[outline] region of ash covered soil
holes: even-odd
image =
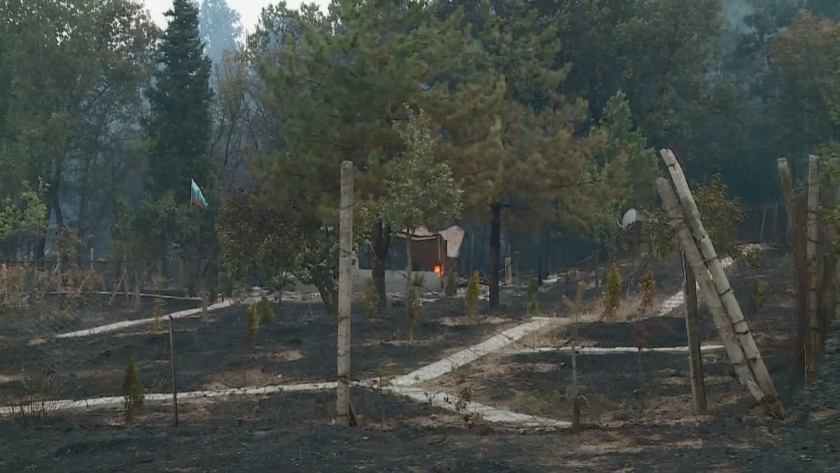
[[[731,281],[745,309],[750,302],[744,290],[758,277],[768,283],[765,306],[747,317],[790,415],[784,421],[768,419],[735,381],[720,352],[706,356],[706,378],[711,415],[701,418],[691,416],[687,361],[684,355],[646,355],[642,358],[646,413],[639,415],[638,362],[634,354],[578,357],[585,402],[583,412],[586,428],[582,433],[500,426],[377,391],[353,388],[353,403],[362,425],[354,429],[336,429],[333,425],[335,392],[277,394],[262,398],[236,396],[217,401],[197,400],[181,404],[181,426],[173,428],[170,404],[147,404],[130,425],[119,410],[58,411],[45,418],[8,418],[0,420],[0,471],[111,472],[466,472],[720,472],[805,473],[840,472],[840,357],[831,354],[824,359],[821,382],[795,391],[789,377],[790,332],[795,325],[784,258],[770,255],[763,267]],[[276,321],[262,325],[254,340],[246,340],[245,307],[232,307],[198,318],[175,321],[180,390],[335,379],[335,321],[316,303],[285,303],[275,307]],[[464,319],[459,300],[444,300],[424,305],[421,322],[409,346],[402,306],[391,308],[384,320],[366,320],[360,306],[353,306],[353,378],[405,374],[527,319],[525,295],[509,288],[503,292],[504,315]],[[167,335],[150,333],[147,327],[67,342],[51,342],[26,348],[22,358],[33,377],[44,370],[34,362],[61,360],[55,373],[64,373],[52,392],[53,398],[117,394],[128,358],[134,357],[149,391],[169,391]],[[557,352],[536,355],[491,356],[436,380],[451,393],[469,385],[472,400],[566,420],[570,358]],[[684,321],[678,311],[671,316],[648,320],[580,325],[577,336],[597,346],[633,346],[635,325],[643,325],[651,346],[685,345]],[[680,271],[672,266],[656,273],[662,297],[679,288]],[[540,307],[554,307],[562,318],[562,285],[557,284],[540,295]],[[27,393],[14,382],[0,383],[0,397],[15,399]],[[701,308],[703,341],[715,342],[716,333]],[[544,346],[563,342],[569,333],[542,334]],[[7,351],[0,360],[0,374],[21,367],[10,363]]]
[[[469,426],[457,415],[372,391],[353,390],[354,407],[361,413],[361,427],[340,430],[329,424],[334,412],[334,392],[285,394],[259,399],[233,399],[212,403],[183,403],[180,410],[181,426],[173,428],[170,405],[149,405],[127,426],[120,411],[69,412],[53,419],[33,420],[27,424],[8,419],[1,424],[0,472],[44,471],[68,473],[111,472],[320,472],[411,472],[448,473],[667,472],[798,473],[835,472],[840,458],[836,442],[840,435],[837,410],[820,410],[785,421],[767,420],[753,410],[736,417],[719,417],[707,422],[670,426],[629,426],[613,429],[590,428],[580,433],[507,430],[477,422]]]

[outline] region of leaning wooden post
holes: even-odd
[[[353,163],[349,161],[344,161],[341,166],[340,232],[339,278],[338,286],[338,325],[337,358],[337,398],[336,425],[342,427],[349,427],[351,419],[350,396],[350,359],[351,337],[351,303],[353,280],[353,184],[354,170]]]
[[[707,414],[707,402],[706,397],[699,330],[697,290],[696,279],[692,270],[687,263],[683,253],[683,265],[685,284],[684,288],[686,308],[686,325],[689,353],[689,359],[694,415],[703,415]]]
[[[732,324],[723,307],[720,295],[716,290],[712,278],[696,245],[689,229],[685,224],[684,214],[668,181],[661,177],[657,181],[657,188],[662,199],[664,207],[669,217],[670,226],[675,232],[685,256],[687,262],[693,271],[713,320],[718,330],[727,353],[730,363],[741,381],[760,404],[767,406],[769,410],[777,415],[782,415],[784,411],[776,396],[771,397],[762,391],[748,362],[748,357],[736,334]]]
[[[807,301],[808,323],[808,331],[806,347],[806,381],[811,382],[816,381],[818,376],[819,344],[821,329],[819,319],[819,294],[818,290],[819,284],[821,259],[817,256],[818,236],[819,179],[818,157],[811,155],[809,161],[807,215],[807,238],[806,251],[808,278],[808,297]]]
[[[784,417],[784,411],[773,382],[756,345],[748,324],[743,314],[710,238],[704,227],[697,207],[681,168],[674,155],[670,150],[664,149],[659,151],[666,163],[691,226],[694,235],[699,243],[699,247],[707,267],[711,275],[715,290],[731,323],[732,328],[738,338],[744,354],[755,379],[764,395],[764,399],[773,414],[780,417]]]

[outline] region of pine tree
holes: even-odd
[[[465,297],[465,307],[466,315],[471,316],[475,316],[477,312],[477,305],[480,294],[479,279],[479,275],[478,271],[474,271],[468,283],[467,291]]]
[[[241,16],[238,11],[230,7],[226,0],[202,0],[199,6],[199,26],[200,36],[205,45],[205,52],[215,65],[219,64],[222,60],[224,51],[234,52],[237,47],[238,39],[242,33]]]
[[[127,421],[132,421],[135,411],[143,405],[145,398],[144,387],[141,382],[137,368],[133,358],[128,363],[122,389],[122,393],[124,398],[125,415]]]
[[[459,82],[474,83],[476,74],[490,77],[499,95],[481,104],[482,112],[470,115],[469,125],[451,129],[452,137],[447,144],[450,165],[456,178],[463,178],[467,212],[480,216],[491,225],[490,246],[490,308],[495,309],[499,303],[499,278],[503,209],[507,221],[515,226],[537,232],[557,217],[565,224],[575,224],[586,216],[586,193],[582,183],[590,182],[590,162],[585,140],[575,138],[575,128],[587,119],[584,100],[568,100],[556,92],[568,73],[571,65],[555,66],[561,50],[557,37],[558,18],[553,14],[539,14],[528,1],[516,0],[511,2],[482,3],[471,11],[484,55],[465,77],[455,73],[453,79]],[[558,216],[557,208],[564,212]]]
[[[408,110],[427,110],[435,127],[458,128],[470,114],[480,110],[482,97],[494,94],[491,87],[454,87],[448,77],[458,70],[470,68],[477,46],[462,23],[463,14],[457,13],[443,20],[436,19],[426,1],[417,0],[334,0],[327,16],[306,7],[297,12],[278,7],[272,10],[272,24],[263,24],[258,35],[266,43],[279,20],[300,34],[291,35],[276,62],[283,67],[263,69],[264,79],[273,86],[273,97],[287,119],[284,125],[285,153],[272,156],[265,167],[264,180],[272,190],[272,202],[284,210],[294,201],[297,212],[326,219],[333,226],[337,221],[339,186],[337,170],[343,160],[352,160],[356,168],[357,208],[368,210],[369,219],[358,226],[370,232],[373,261],[372,273],[378,289],[380,314],[388,306],[384,286],[384,264],[390,242],[390,234],[404,229],[390,227],[379,218],[379,206],[386,192],[385,181],[400,168],[392,164],[407,147],[394,124],[405,122]],[[483,75],[476,74],[481,81],[489,83]],[[297,176],[291,183],[289,176]]]
[[[447,271],[445,291],[445,295],[448,297],[454,297],[457,293],[457,276],[454,270]]]
[[[606,290],[604,306],[605,307],[604,314],[606,319],[611,321],[615,319],[616,314],[619,308],[621,300],[621,277],[617,265],[613,262],[607,274]]]
[[[258,308],[256,304],[251,304],[247,310],[247,339],[250,341],[256,334],[259,330],[260,322],[260,318],[258,314]]]
[[[209,133],[212,124],[209,110],[212,93],[209,84],[211,63],[204,53],[198,30],[198,9],[188,0],[174,0],[173,8],[166,12],[169,23],[158,48],[158,62],[160,66],[155,76],[154,86],[147,93],[151,108],[151,118],[144,123],[151,147],[148,172],[149,176],[148,190],[153,195],[160,195],[170,190],[174,191],[177,202],[189,202],[189,183],[192,178],[203,188],[210,188],[212,171],[208,156],[210,138]]]

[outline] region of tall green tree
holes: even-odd
[[[500,100],[489,102],[482,113],[470,114],[465,124],[452,124],[446,128],[451,138],[442,142],[443,151],[456,176],[464,181],[466,211],[479,221],[490,223],[490,305],[493,310],[499,303],[500,240],[503,217],[508,228],[530,228],[536,235],[545,223],[559,220],[572,227],[585,220],[590,203],[584,191],[594,179],[590,174],[590,140],[576,137],[576,130],[585,124],[587,117],[586,102],[566,97],[556,92],[569,73],[570,66],[557,66],[555,61],[561,49],[557,28],[558,18],[552,14],[541,14],[527,2],[515,1],[496,4],[481,3],[481,15],[474,14],[476,25],[483,29],[478,34],[486,60],[477,63],[470,74],[490,77]],[[476,80],[467,76],[463,86],[467,87]]]
[[[359,1],[333,0],[326,16],[310,6],[297,11],[274,12],[272,26],[277,30],[293,27],[277,58],[262,68],[263,76],[273,87],[274,104],[282,113],[283,152],[272,154],[262,167],[263,181],[271,190],[279,207],[291,200],[305,213],[337,226],[340,164],[344,159],[353,161],[358,172],[356,179],[357,201],[374,214],[385,193],[384,183],[392,169],[389,165],[406,147],[393,124],[408,120],[403,103],[414,109],[426,109],[439,126],[443,115],[452,123],[463,121],[470,112],[480,109],[480,98],[488,91],[459,87],[444,79],[470,62],[472,53],[481,53],[467,31],[461,27],[462,13],[457,13],[444,20],[436,19],[424,1],[410,0]],[[370,226],[373,273],[380,295],[380,312],[387,308],[384,284],[384,265],[390,243],[391,226],[379,219]]]
[[[215,66],[222,62],[225,51],[233,52],[237,50],[240,39],[243,33],[243,29],[239,12],[231,7],[226,0],[201,0],[200,5],[196,2],[199,9],[199,29],[201,38],[205,45],[205,52]]]
[[[158,47],[158,67],[153,86],[148,92],[148,98],[151,105],[151,117],[144,123],[150,144],[150,151],[148,167],[148,191],[153,195],[162,195],[168,191],[173,191],[177,202],[189,202],[189,183],[192,178],[204,189],[214,186],[214,173],[208,156],[211,128],[210,105],[213,94],[209,85],[211,62],[205,55],[198,28],[198,9],[188,0],[175,0],[172,9],[165,13],[170,21]]]
[[[5,95],[6,127],[0,138],[0,169],[1,191],[18,195],[25,180],[31,189],[38,189],[42,180],[48,189],[43,198],[47,207],[46,216],[61,227],[67,225],[63,209],[69,206],[75,210],[80,237],[96,228],[107,215],[116,189],[124,185],[124,156],[120,148],[131,139],[129,130],[136,125],[141,96],[139,91],[148,84],[151,47],[158,33],[141,4],[133,0],[76,0],[68,3],[51,0],[11,0],[0,5],[0,21],[7,40],[3,40],[5,85],[11,90]],[[47,240],[43,235],[34,250],[34,258],[42,260]]]

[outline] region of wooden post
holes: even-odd
[[[685,279],[685,285],[684,289],[686,306],[686,325],[689,353],[689,361],[693,402],[694,415],[705,415],[707,411],[707,403],[705,390],[704,377],[699,330],[697,290],[696,279],[692,270],[687,264],[683,253],[683,267]]]
[[[94,248],[92,245],[90,248],[90,271],[92,272],[94,269]]]
[[[764,234],[765,226],[767,211],[767,207],[765,206],[762,210],[762,215],[760,227],[759,242],[759,243],[763,243],[764,239]]]
[[[572,432],[578,432],[581,430],[580,407],[580,398],[578,386],[577,365],[576,361],[577,357],[577,347],[573,345],[572,350],[573,393]]]
[[[721,299],[711,275],[695,243],[688,226],[684,225],[684,215],[675,195],[666,179],[660,177],[657,181],[657,188],[662,199],[664,207],[668,215],[671,228],[675,231],[688,264],[691,268],[702,292],[704,299],[720,335],[728,356],[730,363],[741,381],[760,404],[765,405],[774,415],[783,415],[783,408],[775,393],[765,393],[760,386],[752,369],[752,363],[759,363],[764,366],[757,349],[752,353],[756,358],[750,362],[741,343],[740,337],[736,336],[736,328],[724,310]],[[745,335],[752,339],[751,333],[747,330]],[[745,328],[742,324],[739,328]]]
[[[818,157],[811,155],[809,159],[808,189],[807,240],[806,252],[808,276],[808,297],[807,301],[808,323],[808,331],[806,347],[806,382],[816,381],[818,376],[819,350],[819,342],[821,329],[819,319],[819,297],[818,288],[819,284],[821,259],[817,256],[818,235],[819,179]]]
[[[777,201],[774,205],[773,228],[773,235],[772,240],[775,246],[778,242],[778,203]]]
[[[507,285],[512,285],[513,280],[512,269],[512,258],[509,256],[504,259],[505,269],[505,279]]]
[[[470,234],[470,267],[469,272],[470,278],[474,271],[475,244],[475,230],[474,227]]]
[[[664,149],[661,152],[678,192],[683,208],[688,216],[694,235],[699,243],[699,247],[708,270],[711,274],[714,287],[719,298],[731,323],[733,330],[737,335],[747,361],[767,405],[771,412],[778,417],[784,417],[784,411],[776,389],[753,338],[749,325],[744,316],[709,236],[704,227],[697,207],[681,168],[674,155],[670,150]]]
[[[172,383],[173,406],[174,426],[178,428],[179,422],[177,393],[176,372],[175,359],[174,342],[173,319],[171,315],[169,316],[170,354],[171,375]]]
[[[353,163],[349,161],[344,161],[341,166],[340,235],[338,306],[337,376],[337,398],[336,425],[342,427],[349,427],[351,423],[350,392],[350,359],[351,337],[351,307],[353,267],[353,218],[354,168]]]
[[[129,275],[127,265],[127,258],[125,250],[123,253],[123,261],[122,265],[123,281],[126,306],[129,302],[130,295],[129,284]]]
[[[794,345],[791,375],[797,380],[806,366],[803,360],[808,337],[808,290],[807,285],[808,281],[807,268],[808,263],[806,255],[806,236],[802,229],[804,223],[798,213],[798,208],[791,175],[787,160],[780,157],[777,161],[780,182],[785,200],[785,208],[788,222],[787,226],[786,239],[792,246],[792,258],[796,296],[796,308],[798,313],[797,334]]]

